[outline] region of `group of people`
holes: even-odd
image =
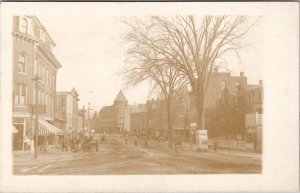
[[[77,152],[81,154],[83,152],[87,152],[90,150],[92,143],[92,137],[73,137],[69,138],[63,138],[62,141],[62,151],[66,151],[70,150],[75,153]],[[98,151],[98,142],[96,142],[96,151]]]
[[[148,145],[148,141],[146,137],[144,136],[143,135],[144,146],[147,147]],[[124,134],[123,133],[123,137],[125,140],[125,144],[129,143],[128,142],[128,135]],[[137,146],[138,146],[138,138],[136,135],[134,138],[134,145]]]

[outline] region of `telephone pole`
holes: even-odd
[[[83,106],[83,110],[82,114],[83,120],[83,139],[84,137],[84,133],[85,119],[85,106]]]
[[[34,144],[34,159],[37,159],[38,157],[38,132],[39,134],[38,125],[39,125],[38,120],[38,112],[39,114],[38,109],[38,82],[41,78],[36,75],[35,75],[33,79],[36,91],[35,98],[36,98],[35,101],[35,124],[34,131],[35,135]]]

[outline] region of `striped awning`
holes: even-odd
[[[57,135],[62,134],[63,132],[62,130],[58,128],[46,121],[41,119],[39,119],[39,135],[42,135],[43,136],[52,134]]]

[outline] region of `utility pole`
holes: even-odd
[[[92,115],[90,113],[91,110],[92,112],[93,108],[92,109],[90,103],[88,103],[88,110],[87,108],[88,112],[88,116],[89,128],[89,135],[93,134],[92,130],[94,129],[92,127],[91,129]]]
[[[36,75],[35,75],[33,79],[32,79],[34,82],[36,91],[35,108],[35,127],[34,131],[35,135],[34,146],[34,159],[37,159],[38,157],[38,132],[39,134],[38,128],[38,124],[39,126],[38,121],[38,80],[42,79]]]
[[[88,110],[87,108],[88,114],[88,122],[89,124],[88,129],[89,135],[90,137],[91,130],[90,123],[91,125],[89,110],[90,112],[90,103],[88,103]]]
[[[85,106],[83,106],[83,115],[82,113],[83,121],[83,137],[84,139],[84,134],[85,120]]]

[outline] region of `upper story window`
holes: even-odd
[[[59,106],[61,107],[65,107],[66,105],[66,100],[63,98],[62,97],[59,101]]]
[[[19,55],[18,62],[18,72],[21,73],[26,73],[27,69],[27,60],[28,62],[27,55],[24,53],[23,53]]]
[[[28,23],[27,19],[23,18],[22,20],[21,18],[20,25],[20,32],[25,33],[26,35],[28,28]]]
[[[259,92],[259,102],[262,102],[262,94],[263,93]]]
[[[240,81],[236,81],[236,87],[239,88],[241,87],[241,82]]]
[[[20,106],[25,106],[27,103],[27,86],[26,84],[22,84],[18,83],[16,87],[14,100],[14,104]]]

